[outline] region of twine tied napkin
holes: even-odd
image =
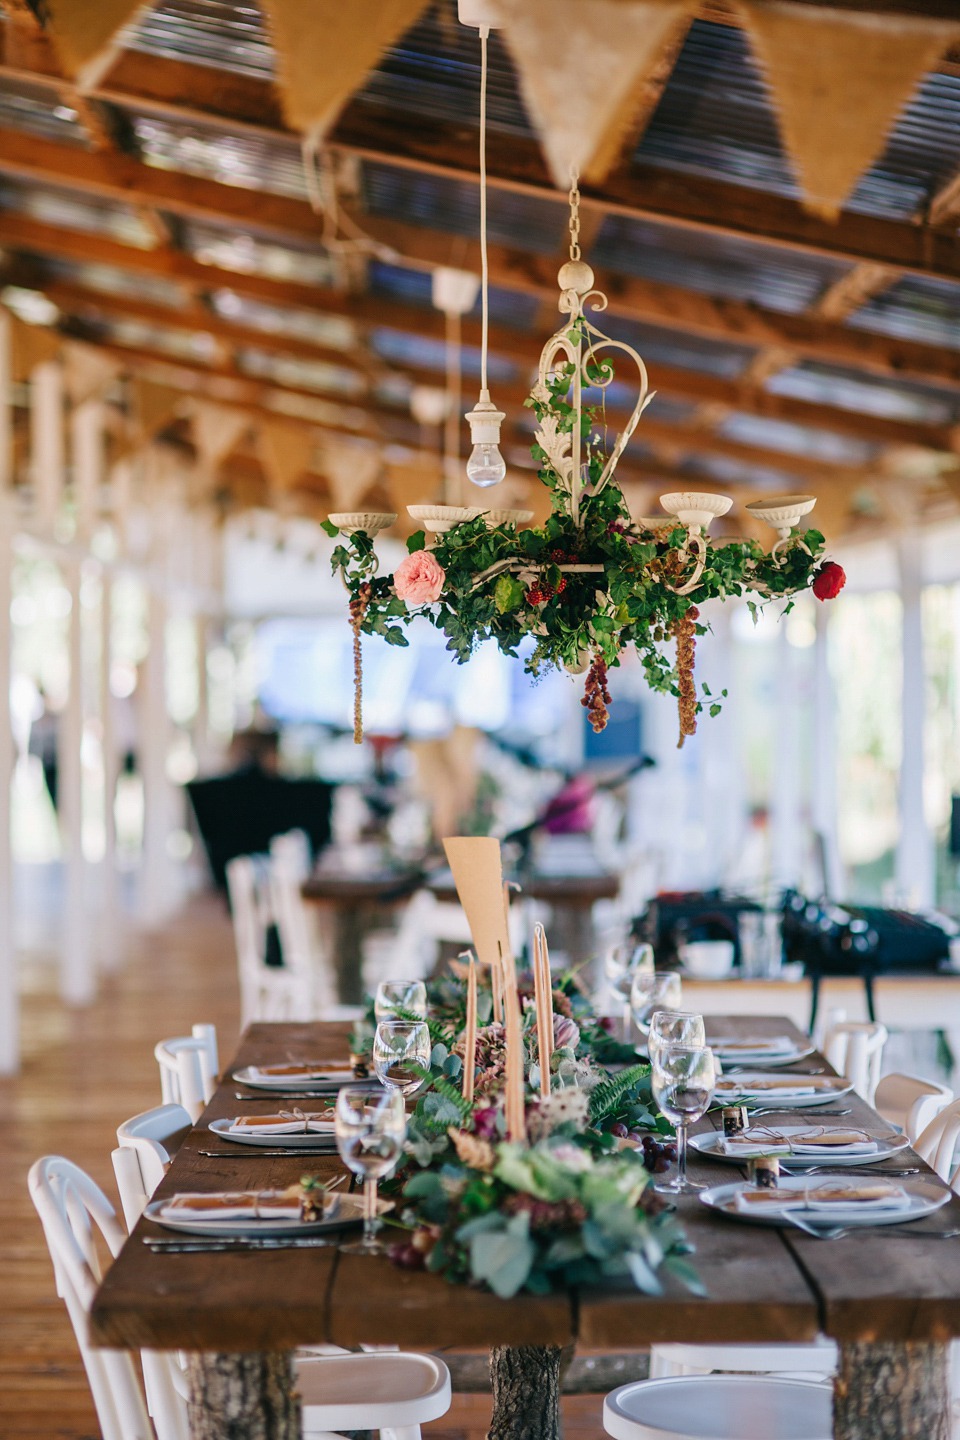
[[[761,1213],[765,1210],[770,1213],[792,1209],[816,1211],[839,1219],[852,1217],[865,1211],[909,1209],[911,1199],[902,1187],[881,1179],[855,1181],[823,1181],[800,1187],[769,1189],[745,1188],[737,1192],[736,1207],[739,1213]]]
[[[321,1112],[304,1112],[297,1107],[290,1111],[282,1111],[276,1115],[260,1115],[242,1116],[234,1118],[227,1133],[236,1134],[246,1134],[255,1133],[267,1135],[301,1134],[310,1133],[334,1134],[333,1112],[329,1110]]]
[[[855,1155],[876,1153],[879,1147],[876,1139],[865,1131],[853,1128],[832,1128],[816,1126],[788,1135],[775,1127],[753,1126],[736,1135],[721,1137],[720,1148],[725,1155],[746,1157],[763,1154],[814,1154]]]
[[[330,1061],[297,1062],[260,1066],[253,1065],[248,1068],[252,1078],[273,1080],[280,1079],[304,1080],[339,1079],[353,1076],[353,1068],[350,1060],[328,1060]]]
[[[160,1218],[217,1222],[234,1219],[295,1220],[300,1217],[302,1194],[298,1184],[282,1190],[274,1190],[176,1194],[163,1204],[160,1210]]]

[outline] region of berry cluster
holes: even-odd
[[[649,1132],[629,1131],[626,1125],[621,1122],[611,1126],[611,1133],[619,1138],[626,1138],[641,1148],[645,1168],[651,1173],[665,1173],[677,1158],[677,1146],[675,1141],[661,1138]]]
[[[428,1228],[422,1227],[414,1231],[409,1240],[396,1242],[388,1246],[387,1253],[390,1260],[399,1267],[411,1270],[420,1270],[424,1268],[426,1258],[436,1242],[436,1234]]]
[[[586,677],[585,686],[585,694],[580,703],[588,710],[588,717],[595,733],[601,732],[606,726],[608,715],[606,707],[611,701],[611,695],[607,687],[607,669],[605,660],[598,654],[593,660]]]
[[[525,1211],[530,1215],[530,1231],[545,1231],[550,1230],[577,1231],[588,1217],[588,1212],[578,1200],[570,1199],[551,1202],[538,1199],[528,1193],[518,1192],[506,1197],[502,1207],[507,1214],[516,1214]]]
[[[556,595],[562,594],[567,586],[567,579],[562,575],[556,587],[550,585],[544,581],[540,581],[537,585],[532,586],[526,593],[525,598],[532,605],[537,605],[546,601]]]

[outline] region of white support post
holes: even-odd
[[[196,640],[197,689],[197,707],[193,725],[194,736],[193,745],[201,772],[206,764],[209,742],[209,706],[207,660],[208,636],[208,618],[203,612],[194,617]]]
[[[842,900],[845,888],[845,880],[840,856],[837,802],[836,701],[833,679],[829,666],[828,633],[830,612],[826,604],[817,602],[813,686],[813,756],[811,786],[811,819],[813,831],[822,845],[824,877],[828,898]]]
[[[119,771],[118,755],[114,730],[113,701],[110,685],[112,619],[112,583],[109,573],[104,570],[101,584],[99,702],[104,783],[104,843],[101,924],[101,954],[104,969],[115,969],[121,957],[123,928],[117,885],[115,803]]]
[[[166,607],[161,596],[151,589],[149,596],[148,633],[148,652],[143,666],[139,713],[139,747],[144,796],[144,822],[140,898],[140,914],[146,927],[159,926],[170,912],[172,897],[171,870],[167,844],[170,828],[170,796],[166,768],[169,734],[165,689],[165,643]]]
[[[34,515],[42,529],[50,530],[57,515],[62,495],[64,480],[63,384],[62,366],[57,360],[47,360],[34,367],[30,376],[30,416],[31,476],[34,492]]]
[[[900,829],[896,853],[895,878],[900,900],[914,906],[934,905],[935,897],[935,854],[933,838],[927,826],[924,811],[924,760],[925,668],[923,646],[922,600],[922,540],[918,531],[902,535],[896,543],[902,606],[902,750],[899,785],[899,807]]]
[[[66,1002],[78,1005],[89,1003],[96,991],[86,908],[85,864],[82,848],[82,788],[81,749],[83,725],[82,622],[80,599],[80,565],[73,559],[61,562],[72,603],[69,620],[69,685],[67,701],[61,716],[58,737],[58,805],[63,852],[64,884],[61,948],[61,993]]]
[[[13,936],[13,903],[10,801],[14,759],[14,749],[9,698],[11,661],[11,626],[10,617],[13,522],[11,493],[7,487],[0,491],[0,1075],[13,1073],[18,1069],[20,1048],[19,995],[16,955]],[[0,374],[0,412],[5,408],[8,389]],[[0,351],[5,361],[8,351],[0,335]]]
[[[785,619],[781,619],[778,630],[777,679],[773,757],[770,793],[771,857],[771,878],[775,887],[793,887],[800,883],[803,854],[801,804],[799,703],[796,650],[788,641]]]
[[[100,488],[103,477],[104,462],[103,409],[99,399],[90,399],[74,409],[70,417],[71,449],[73,468],[73,485],[77,519],[77,533],[80,541],[86,543],[92,534],[96,518]]]

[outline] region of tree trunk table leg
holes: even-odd
[[[526,1347],[494,1347],[489,1354],[493,1396],[493,1414],[487,1440],[560,1440],[560,1371],[561,1351],[559,1347],[530,1346]]]
[[[300,1401],[295,1389],[291,1352],[253,1352],[234,1354],[197,1353],[188,1355],[187,1374],[190,1394],[189,1419],[192,1440],[300,1440],[301,1428]]]
[[[948,1373],[948,1345],[921,1341],[840,1344],[838,1370],[834,1386],[834,1440],[949,1440],[951,1430]]]

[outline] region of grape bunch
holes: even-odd
[[[644,1166],[650,1173],[663,1174],[677,1158],[677,1146],[675,1140],[660,1137],[652,1133],[630,1130],[621,1122],[611,1126],[611,1133],[620,1138],[626,1138],[641,1149]]]

